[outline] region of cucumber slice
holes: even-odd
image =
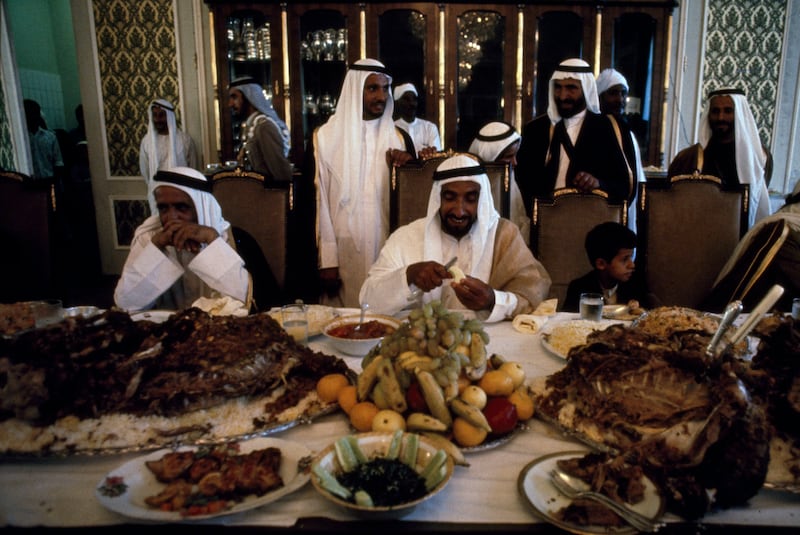
[[[374,505],[373,501],[370,495],[365,491],[360,489],[355,492],[354,496],[356,504],[361,506],[368,507],[373,507]]]
[[[411,468],[416,471],[418,447],[419,447],[419,435],[415,433],[407,433],[405,439],[401,458],[402,462]]]
[[[331,474],[320,465],[315,465],[313,469],[314,474],[319,478],[320,485],[329,492],[339,497],[348,500],[352,495],[351,491],[345,487]]]
[[[357,458],[351,447],[347,437],[342,437],[335,442],[334,446],[338,462],[342,468],[342,471],[346,473],[352,471],[357,467],[359,463]]]
[[[393,434],[393,436],[386,453],[385,457],[388,459],[397,459],[399,455],[403,434],[404,434],[402,430],[398,429]]]
[[[357,437],[350,435],[344,438],[346,438],[351,450],[353,453],[358,464],[362,464],[367,462],[367,459],[365,455],[359,447]]]

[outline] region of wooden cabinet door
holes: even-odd
[[[315,129],[325,123],[334,111],[348,65],[360,58],[360,40],[359,5],[351,3],[317,3],[295,4],[287,5],[288,33],[288,62],[290,77],[290,86],[286,90],[292,101],[291,109],[292,162],[300,166],[305,156],[305,151]]]
[[[443,38],[445,49],[445,85],[441,89],[445,97],[445,114],[443,138],[443,146],[465,151],[481,127],[488,122],[498,120],[513,121],[513,106],[516,90],[515,73],[518,27],[517,6],[509,4],[497,4],[484,6],[476,4],[445,4],[445,32]]]
[[[639,141],[643,165],[661,165],[663,158],[662,138],[665,100],[668,82],[668,48],[672,3],[660,6],[607,7],[602,13],[602,28],[601,69],[613,67],[625,76],[629,86],[628,99],[625,116]]]
[[[393,78],[393,87],[406,83],[413,83],[418,93],[418,116],[439,125],[444,115],[439,106],[439,78],[438,74],[439,58],[439,6],[433,3],[383,3],[366,5],[366,56],[383,61]]]
[[[283,78],[281,13],[280,6],[269,4],[222,3],[214,5],[214,31],[216,42],[217,82],[217,92],[219,107],[221,161],[236,159],[235,148],[239,142],[237,138],[239,129],[235,125],[228,104],[228,88],[230,81],[238,77],[251,76],[262,86],[266,96],[272,100],[273,107],[283,116],[284,95],[282,89]]]

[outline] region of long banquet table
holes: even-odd
[[[527,464],[542,455],[565,450],[586,450],[582,444],[566,437],[557,430],[535,418],[508,443],[490,450],[469,454],[470,467],[457,467],[450,483],[443,491],[400,521],[368,522],[353,516],[319,496],[311,484],[275,502],[253,510],[203,521],[188,522],[170,527],[180,533],[216,532],[222,526],[235,527],[237,532],[268,531],[317,531],[359,533],[420,531],[425,532],[530,532],[547,533],[559,531],[535,515],[516,487],[518,476]],[[94,496],[94,490],[105,474],[138,454],[39,459],[3,460],[0,464],[0,525],[7,531],[29,531],[16,528],[73,528],[59,531],[83,533],[88,527],[100,532],[114,526],[114,532],[140,532],[144,522],[128,518],[104,508]],[[800,494],[763,489],[745,506],[709,514],[696,524],[667,513],[662,533],[744,531],[754,527],[772,532],[790,532],[800,526]],[[522,363],[529,378],[548,375],[560,369],[565,361],[545,350],[538,334],[523,334],[514,330],[510,321],[485,326],[491,338],[488,351]],[[273,436],[303,444],[316,453],[350,430],[344,413],[336,412],[308,424],[302,424]],[[316,336],[308,344],[315,350],[339,356],[356,372],[360,371],[360,358],[339,355],[324,337]],[[560,314],[555,321],[570,315]]]

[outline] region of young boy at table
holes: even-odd
[[[626,226],[615,222],[605,222],[596,226],[587,233],[585,240],[585,247],[589,261],[593,269],[581,277],[570,282],[562,309],[564,311],[575,312],[579,310],[580,293],[599,293],[603,295],[604,304],[625,304],[634,299],[643,304],[648,295],[642,278],[636,275],[634,257],[637,239],[636,234]]]

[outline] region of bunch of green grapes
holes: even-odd
[[[421,369],[432,373],[443,387],[456,382],[463,368],[482,374],[481,369],[485,370],[486,360],[485,346],[489,341],[489,337],[483,328],[483,323],[476,319],[465,320],[461,313],[447,310],[439,301],[432,301],[410,312],[407,321],[402,323],[394,333],[388,335],[365,356],[362,362],[362,369],[366,369],[376,356],[380,355],[393,361],[401,385],[407,387],[415,369]]]

